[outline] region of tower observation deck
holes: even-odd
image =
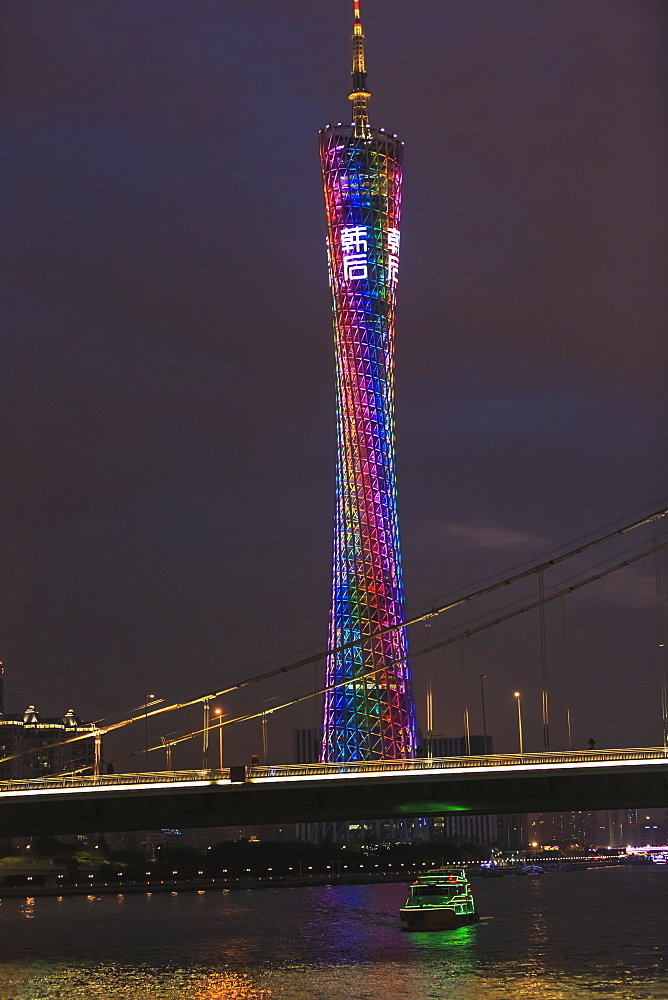
[[[403,622],[403,590],[396,497],[394,427],[394,317],[399,258],[403,142],[393,134],[369,126],[364,42],[359,1],[354,0],[352,91],[352,124],[325,127],[320,134],[320,154],[326,209],[328,258],[334,317],[337,405],[337,468],[333,582],[322,757],[325,762],[412,758],[416,750],[416,730],[405,630],[384,631]]]

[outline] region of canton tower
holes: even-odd
[[[394,313],[399,261],[402,143],[394,134],[369,126],[364,44],[359,1],[354,0],[352,92],[352,124],[325,127],[320,133],[320,155],[326,208],[329,273],[333,302],[336,365],[337,427],[336,503],[332,603],[330,618],[322,758],[326,762],[413,758],[417,741],[403,609],[403,591],[396,497],[394,438]]]

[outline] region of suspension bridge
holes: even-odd
[[[451,814],[494,814],[666,806],[668,799],[668,750],[663,747],[599,752],[473,757],[349,764],[270,767],[238,767],[221,771],[177,772],[70,778],[36,779],[12,784],[0,793],[0,828],[4,836],[40,836],[73,833],[92,833],[163,828],[227,826],[412,817]]]
[[[204,725],[141,749],[144,756],[201,738],[206,751],[210,734],[209,707],[212,700],[324,661],[330,648],[257,673],[225,686],[169,705],[154,698],[120,721],[96,723],[94,729],[97,752],[92,774],[70,773],[19,781],[0,781],[0,834],[6,836],[181,827],[424,816],[454,812],[473,814],[664,806],[668,804],[668,744],[665,664],[659,680],[664,745],[657,748],[610,750],[602,752],[549,752],[547,685],[543,674],[542,716],[545,745],[544,754],[387,761],[291,766],[222,767],[223,729],[268,716],[324,695],[338,685],[318,687],[259,710],[218,718],[215,727],[222,743],[219,770],[103,774],[102,738],[127,727],[198,705],[204,706]],[[662,652],[662,567],[668,540],[657,531],[659,522],[668,512],[666,506],[625,524],[467,592],[411,618],[405,626],[432,622],[448,612],[536,575],[540,582],[535,599],[516,602],[446,635],[430,637],[410,650],[413,659],[472,636],[565,597],[641,560],[654,555],[657,581],[658,643]],[[653,536],[581,573],[546,588],[543,575],[569,560],[648,525]],[[90,733],[63,740],[63,744],[91,738]],[[16,758],[10,755],[0,759],[0,766]],[[372,681],[375,670],[362,677]],[[39,753],[39,746],[23,754]]]

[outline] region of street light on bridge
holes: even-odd
[[[145,772],[148,772],[148,756],[149,752],[148,741],[148,708],[163,701],[164,699],[155,697],[157,696],[152,693],[147,693],[145,696],[144,712],[145,726],[144,725],[145,745],[144,761],[145,763]]]
[[[223,712],[222,708],[215,708],[214,713],[218,718],[219,751],[219,770],[222,771],[223,767]]]
[[[520,692],[515,692],[514,695],[517,701],[518,723],[519,749],[520,755],[523,755],[523,729],[522,725],[521,702],[521,697]]]
[[[484,752],[487,753],[487,732],[486,721],[485,704],[484,681],[488,675],[480,673],[481,704],[484,742]]]

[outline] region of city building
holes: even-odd
[[[301,728],[293,731],[293,759],[295,764],[308,764],[319,763],[322,745],[322,730],[318,728]]]
[[[499,824],[497,815],[475,815],[459,816],[455,814],[429,818],[429,839],[449,841],[459,845],[464,844],[474,844],[482,846],[492,846],[499,843]]]
[[[326,210],[329,274],[333,300],[337,391],[337,450],[334,560],[322,758],[326,762],[412,758],[415,754],[417,739],[404,621],[402,577],[396,495],[394,443],[394,330],[395,296],[398,275],[403,142],[393,133],[369,126],[364,44],[359,1],[354,0],[352,123],[322,128],[319,141]]]
[[[83,723],[71,708],[61,717],[43,718],[34,706],[30,704],[23,714],[4,714],[0,716],[0,758],[9,758],[0,762],[0,780],[24,779],[68,773],[92,774],[95,768],[96,756],[96,726],[92,723]],[[101,753],[101,737],[97,736],[98,761]],[[68,743],[74,737],[84,737]]]
[[[488,735],[478,735],[470,734],[469,736],[453,737],[448,737],[441,735],[434,735],[425,740],[423,749],[425,756],[437,757],[481,756],[493,754],[493,738]]]
[[[505,814],[498,817],[498,838],[499,846],[505,851],[512,852],[525,850],[529,842],[529,830],[528,825],[529,819],[526,814]]]
[[[528,820],[528,830],[529,846],[534,850],[549,847],[556,847],[562,850],[574,850],[593,847],[603,844],[608,838],[601,831],[597,811],[576,811],[574,812],[555,812],[530,814]]]
[[[655,809],[611,811],[613,817],[620,816],[617,824],[619,831],[619,846],[626,847],[662,846],[668,844],[668,809]],[[615,825],[611,818],[611,827]]]

